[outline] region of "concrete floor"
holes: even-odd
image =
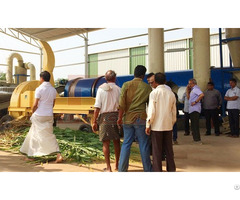
[[[216,136],[214,135],[208,136],[204,136],[205,130],[201,129],[203,145],[192,144],[192,136],[184,136],[183,131],[179,131],[178,136],[178,140],[179,144],[173,146],[174,150],[176,167],[177,167],[177,172],[240,172],[240,138],[230,138],[225,135]],[[6,152],[0,151],[0,172],[101,172],[105,165],[104,163],[95,163],[87,166],[68,163],[56,164],[53,162],[46,164],[40,165],[30,164],[23,160],[25,156],[18,154],[14,154]],[[131,162],[130,161],[129,172],[138,172],[143,171],[141,163]],[[163,161],[163,170],[165,170],[165,161]],[[114,163],[112,163],[112,167],[114,170]]]

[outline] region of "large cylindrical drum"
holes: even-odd
[[[97,78],[91,78],[83,79],[79,78],[69,81],[65,87],[64,94],[65,97],[96,97],[96,93],[99,86],[104,83],[106,82],[104,76],[101,76]],[[126,76],[118,76],[116,80],[116,84],[121,88],[124,82],[132,80],[135,77],[132,75],[128,75]]]

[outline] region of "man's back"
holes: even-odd
[[[52,116],[53,114],[53,103],[55,98],[56,100],[56,95],[57,93],[55,88],[48,82],[44,82],[36,89],[35,94],[35,98],[39,99],[38,107],[36,111],[35,112],[36,115],[43,116]]]
[[[122,89],[120,100],[120,107],[125,111],[124,122],[124,123],[129,124],[133,123],[137,118],[140,118],[144,120],[146,119],[146,104],[148,100],[149,95],[152,90],[150,86],[144,82],[143,82],[141,78],[135,78],[131,81],[129,81],[123,84]]]
[[[118,110],[120,93],[120,88],[114,83],[103,83],[99,88],[97,92],[96,101],[94,107],[100,108],[100,113],[113,112]]]
[[[150,99],[149,106],[149,112],[148,120],[152,121],[151,126],[151,130],[156,131],[171,131],[176,120],[176,100],[175,96],[173,92],[165,88],[164,85],[159,85],[156,89],[151,92],[149,99]]]

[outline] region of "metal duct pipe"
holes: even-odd
[[[17,66],[15,66],[15,73],[14,82],[15,84],[19,84],[23,82],[27,81],[27,69],[23,67]]]
[[[225,30],[227,42],[230,53],[232,60],[234,68],[235,67],[240,67],[240,39],[240,28],[226,28],[226,32]]]
[[[25,63],[24,66],[25,68],[30,70],[30,81],[36,80],[36,71],[35,67],[32,63],[28,62],[29,63]]]
[[[15,57],[18,61],[18,67],[23,67],[23,59],[21,55],[17,53],[12,53],[7,59],[7,67],[8,65],[6,76],[6,83],[13,83],[13,77],[12,79],[13,73],[13,60]]]

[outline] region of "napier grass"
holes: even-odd
[[[81,164],[90,164],[94,162],[104,162],[104,155],[102,149],[102,142],[99,141],[98,135],[94,133],[90,133],[68,129],[61,129],[54,127],[54,133],[56,136],[60,149],[60,150],[65,162],[75,162]],[[18,127],[16,128],[12,128],[0,133],[0,149],[5,151],[9,151],[15,153],[19,153],[19,150],[29,130],[29,127]],[[35,159],[31,162],[40,163],[46,163],[56,159],[56,154],[44,156],[40,157],[30,157]],[[139,150],[134,143],[131,152],[130,160],[136,162],[140,162],[141,160]],[[114,149],[112,141],[110,147],[110,156],[111,160],[114,160]]]

